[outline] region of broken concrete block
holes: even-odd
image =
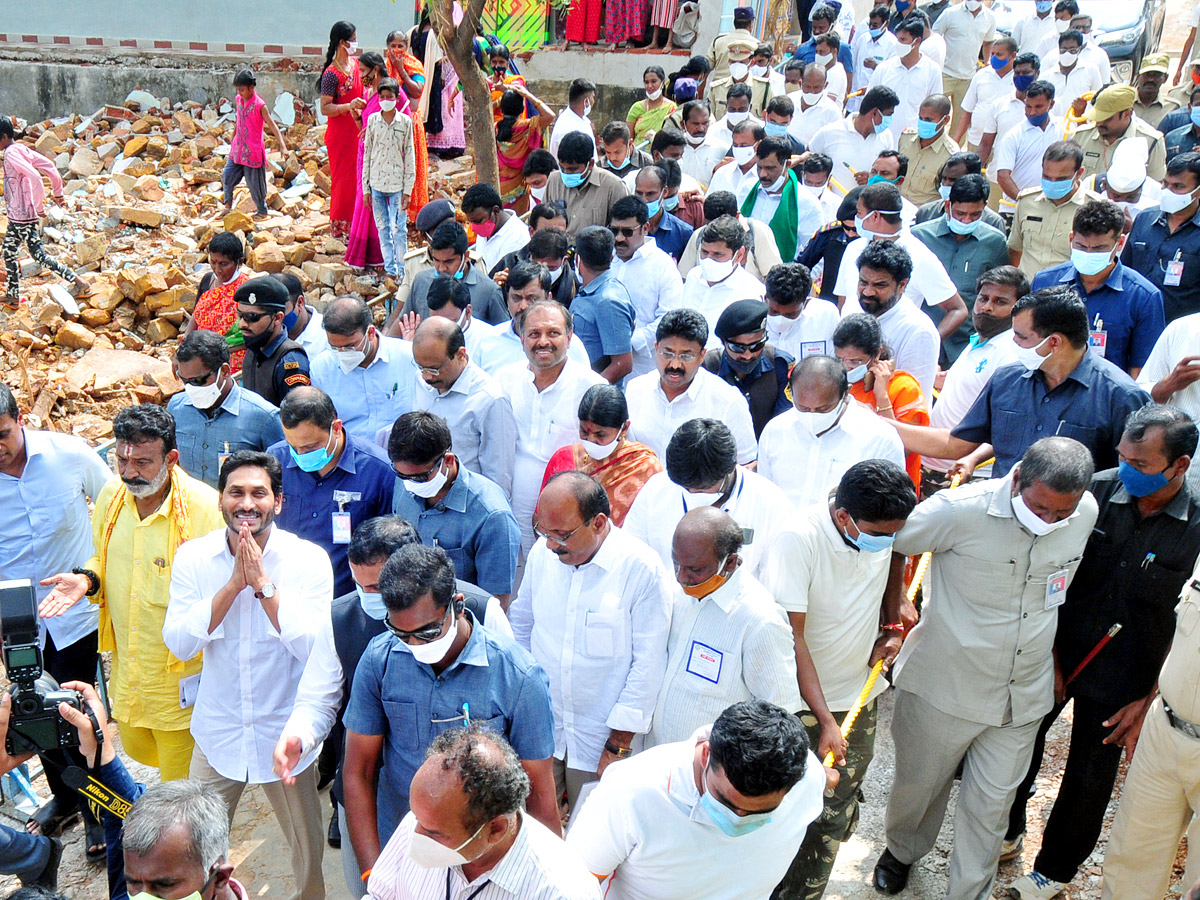
[[[156,202],[162,199],[165,193],[160,185],[157,177],[153,175],[144,175],[136,180],[131,193],[137,199],[149,202]]]
[[[277,274],[283,271],[287,263],[283,250],[273,240],[256,246],[252,252],[252,264],[255,271]]]
[[[139,156],[145,149],[149,139],[143,135],[136,135],[126,142],[123,152],[126,158]]]
[[[80,147],[74,152],[68,165],[68,169],[72,174],[82,177],[87,177],[96,175],[103,171],[104,165],[97,153],[90,147]]]
[[[55,343],[69,349],[86,349],[92,347],[95,341],[95,335],[89,328],[79,322],[64,322],[55,335]]]
[[[108,240],[102,235],[96,234],[75,245],[74,250],[77,261],[80,265],[84,265],[101,261],[108,252]]]
[[[161,225],[163,218],[162,214],[152,209],[124,206],[109,209],[108,214],[119,219],[122,223],[151,228],[156,228]]]
[[[161,343],[174,337],[178,332],[177,327],[165,320],[160,318],[155,318],[146,325],[144,331],[146,339],[151,343]]]
[[[239,211],[235,211],[226,215],[223,220],[223,226],[225,231],[232,232],[249,232],[254,230],[254,222],[250,215]]]

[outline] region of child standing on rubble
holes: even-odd
[[[394,293],[404,278],[404,259],[407,248],[407,208],[415,183],[416,164],[412,119],[396,111],[400,89],[398,82],[391,78],[383,78],[376,88],[381,111],[369,119],[364,139],[362,174],[363,203],[371,207],[379,235],[384,264],[386,289]]]
[[[16,142],[13,124],[7,117],[0,120],[0,149],[3,153],[3,185],[7,208],[8,224],[1,251],[7,272],[7,286],[4,302],[6,309],[15,310],[19,305],[19,281],[20,273],[18,255],[22,244],[26,244],[34,261],[74,283],[76,277],[73,271],[46,253],[39,233],[40,219],[45,213],[44,204],[45,193],[42,177],[43,173],[49,178],[54,197],[61,200],[63,196],[63,183],[52,161],[26,145]]]
[[[236,117],[235,130],[226,164],[222,174],[224,207],[232,209],[234,188],[244,179],[256,206],[255,219],[267,218],[265,168],[267,163],[264,136],[264,125],[270,128],[284,156],[289,152],[282,134],[262,99],[256,92],[256,77],[250,69],[238,71],[234,78]]]

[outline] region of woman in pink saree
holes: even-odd
[[[356,195],[345,256],[345,264],[358,269],[383,267],[383,257],[372,209],[363,203],[361,188]],[[386,64],[382,56],[374,52],[366,52],[359,58],[358,63],[367,102],[361,114],[362,126],[358,138],[356,173],[357,184],[361,186],[364,149],[363,143],[369,118],[381,110],[376,87],[380,79],[387,77]],[[402,102],[406,104],[407,100],[401,91]],[[398,107],[399,111],[406,112],[404,108]]]

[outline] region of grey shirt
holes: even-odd
[[[493,325],[508,321],[510,317],[501,289],[482,269],[482,264],[472,260],[462,278],[462,282],[470,292],[473,317]],[[427,297],[429,287],[440,274],[432,267],[419,272],[412,281],[411,292],[401,313],[417,312],[423,319],[430,315]]]
[[[944,713],[989,726],[1022,725],[1042,718],[1053,706],[1053,647],[1058,618],[1057,607],[1047,609],[1048,582],[1063,572],[1068,583],[1075,573],[1098,515],[1095,499],[1086,492],[1066,527],[1037,538],[1016,521],[1011,502],[1012,473],[1004,478],[980,482],[945,491],[918,505],[897,537],[893,550],[906,555],[934,552],[924,583],[926,596],[922,619],[907,638],[894,667],[896,687],[916,694]],[[1057,596],[1065,600],[1065,584]]]

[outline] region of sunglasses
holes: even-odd
[[[763,349],[767,343],[767,338],[764,338],[751,344],[742,344],[729,341],[724,342],[724,347],[728,352],[737,354],[748,353],[754,353]]]
[[[633,237],[638,231],[641,226],[629,227],[622,227],[610,226],[610,230],[615,236],[619,235],[627,239]]]
[[[404,631],[395,627],[391,622],[389,617],[385,616],[384,621],[386,627],[389,632],[404,643],[415,641],[421,643],[430,643],[442,636],[446,618],[441,619],[437,623],[428,625],[414,631]],[[447,617],[460,615],[463,607],[463,602],[452,602],[447,608]]]
[[[256,313],[254,312],[244,312],[239,310],[237,314],[238,319],[249,324],[254,324],[265,318],[271,317],[275,313],[269,312]]]

